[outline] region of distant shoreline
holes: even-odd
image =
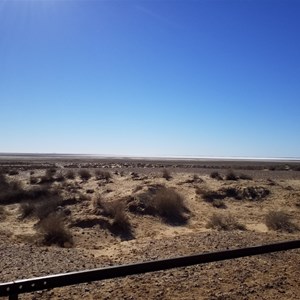
[[[300,162],[300,157],[245,157],[209,156],[151,156],[153,157],[147,156],[143,157],[143,156],[110,155],[90,154],[78,154],[56,153],[0,153],[0,159],[4,160],[9,159],[70,159],[102,159],[107,160],[111,159],[122,160],[134,160],[157,161],[197,161],[201,162],[212,161],[220,162],[222,161],[245,162],[249,161],[250,162]]]

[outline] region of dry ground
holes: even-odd
[[[300,172],[285,166],[279,169],[264,165],[244,166],[234,163],[234,173],[248,175],[253,179],[226,180],[226,175],[229,171],[227,163],[206,163],[205,167],[191,163],[114,161],[56,160],[43,161],[39,160],[15,161],[8,159],[0,161],[7,182],[20,181],[22,190],[45,189],[59,193],[61,201],[52,213],[58,214],[72,236],[73,244],[65,243],[63,248],[56,245],[46,245],[38,226],[39,220],[35,214],[22,219],[21,203],[31,201],[19,199],[0,205],[0,282],[85,269],[199,253],[286,240],[299,239],[300,217]],[[21,299],[225,299],[300,299],[300,249],[286,252],[190,267],[62,288],[22,295]],[[162,187],[170,188],[182,196],[186,209],[182,213],[182,219],[170,220],[163,214],[147,210],[147,204]],[[285,230],[272,230],[266,226],[265,217],[271,211],[283,211],[295,225]],[[231,228],[227,230],[207,228],[213,214],[231,218],[235,223],[244,225],[244,230]],[[51,167],[57,169],[49,181],[41,185],[41,179]],[[104,179],[95,177],[96,170],[110,172],[112,178]],[[84,168],[93,176],[87,180],[82,180],[78,174]],[[209,174],[218,170],[223,180],[212,179]],[[172,177],[168,180],[162,177],[166,165]],[[122,215],[121,226],[116,225],[116,210]],[[66,175],[69,170],[75,171],[75,179],[67,179]],[[38,201],[51,201],[51,195]]]

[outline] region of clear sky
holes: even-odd
[[[0,0],[0,152],[77,153],[153,156],[177,155],[286,157],[300,157],[300,1],[286,0],[206,0],[149,1],[137,0],[66,0]]]

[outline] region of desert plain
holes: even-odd
[[[203,253],[298,239],[300,231],[300,161],[177,159],[105,158],[75,156],[0,155],[0,283],[54,274]],[[300,299],[300,249],[199,265],[70,286],[19,295],[20,299],[224,299]]]

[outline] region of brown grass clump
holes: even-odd
[[[4,175],[0,173],[0,204],[9,204],[18,203],[29,197],[28,196],[29,192],[24,190],[21,186],[19,182],[15,181],[8,181]]]
[[[29,183],[32,185],[34,185],[38,183],[38,178],[33,176],[30,176]]]
[[[97,170],[95,172],[95,176],[97,180],[103,180],[110,181],[108,180],[112,178],[112,177],[111,173],[109,171]]]
[[[124,234],[131,234],[131,225],[129,221],[129,219],[126,213],[125,212],[125,206],[122,202],[118,201],[120,202],[116,202],[114,206],[112,208],[113,220],[112,227],[113,231]]]
[[[271,211],[266,215],[265,220],[265,222],[267,227],[272,230],[289,232],[290,233],[295,231],[298,229],[296,225],[290,220],[290,216],[286,213],[282,211]]]
[[[66,181],[65,180],[65,178],[63,173],[61,172],[59,172],[55,178],[55,181],[60,182]]]
[[[100,195],[96,195],[98,196],[94,198],[92,204],[93,207],[92,210],[93,213],[98,215],[102,214],[104,209],[104,204],[103,199]]]
[[[20,173],[15,169],[10,170],[8,171],[8,175],[11,176],[17,175]]]
[[[209,228],[220,230],[227,230],[225,231],[232,230],[246,230],[246,229],[245,225],[242,224],[237,221],[233,216],[229,215],[217,214],[216,213],[212,215],[207,223],[206,227]]]
[[[186,207],[184,202],[184,198],[173,189],[164,187],[158,191],[152,200],[153,201],[153,205],[157,212],[167,223],[178,224],[182,223],[186,223],[187,219],[185,215],[188,211],[187,207]]]
[[[221,191],[217,191],[209,190],[208,188],[204,187],[198,187],[197,185],[196,190],[196,194],[202,196],[203,200],[207,202],[211,203],[215,200],[221,200],[225,198],[225,196],[223,192]]]
[[[75,179],[75,172],[72,170],[68,170],[66,174],[66,178],[71,180]]]
[[[23,219],[27,218],[33,215],[35,211],[36,206],[35,205],[33,202],[24,202],[20,204],[20,206],[19,210],[21,214],[20,218]]]
[[[52,197],[54,198],[46,199],[48,198],[43,199],[36,205],[35,210],[35,214],[38,218],[38,219],[42,221],[44,219],[48,217],[51,213],[55,212],[57,208],[60,204],[61,203],[61,199],[57,197]]]
[[[0,206],[0,221],[4,220],[6,217],[6,212],[4,207],[2,206]]]
[[[254,178],[249,175],[243,173],[239,175],[239,178],[242,180],[254,180],[252,179]]]
[[[214,199],[212,202],[212,206],[218,208],[224,209],[227,208],[227,207],[224,201],[219,199]]]
[[[223,179],[219,172],[215,171],[211,173],[210,176],[212,179],[220,180],[224,180]]]
[[[162,176],[164,179],[169,180],[172,178],[172,177],[169,170],[165,169],[163,169]]]
[[[80,177],[83,181],[87,181],[91,178],[91,174],[88,170],[84,169],[80,169],[78,173]]]
[[[39,183],[42,184],[50,184],[54,182],[55,180],[53,176],[55,175],[57,170],[55,169],[57,168],[50,168],[45,171],[45,175],[41,177]]]
[[[55,214],[51,214],[46,218],[41,221],[38,226],[39,231],[42,233],[43,237],[43,244],[50,246],[51,245],[55,244],[61,247],[69,247],[73,246],[73,239],[71,233],[66,229],[62,218],[59,216]]]
[[[232,171],[229,171],[226,176],[226,180],[236,181],[240,178]]]

